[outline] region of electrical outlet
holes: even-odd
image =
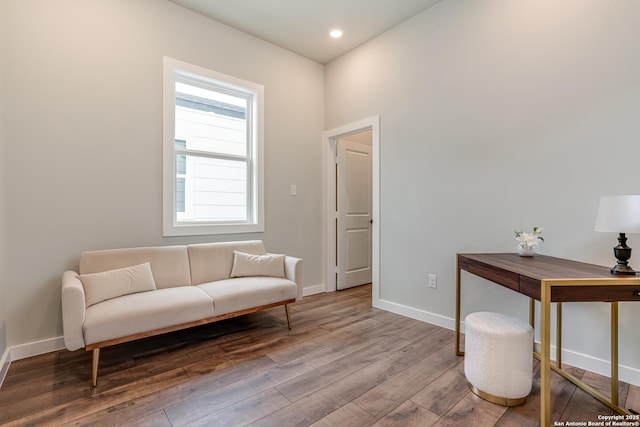
[[[433,274],[429,274],[428,277],[428,287],[431,288],[437,288],[437,275]]]

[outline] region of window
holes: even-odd
[[[165,236],[257,232],[264,231],[263,187],[262,146],[263,87],[259,85],[165,57],[164,62],[163,160],[163,228]]]

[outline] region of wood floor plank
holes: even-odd
[[[408,363],[413,363],[437,351],[443,347],[452,345],[455,338],[454,332],[443,328],[439,328],[427,334],[426,334],[398,352],[393,353],[390,357],[397,359],[401,359]]]
[[[464,362],[460,361],[456,366],[444,372],[441,376],[418,392],[410,398],[411,401],[422,406],[431,412],[440,416],[444,415],[459,401],[470,392],[470,389],[464,373]]]
[[[268,353],[265,355],[275,362],[281,364],[287,363],[305,356],[305,355],[309,353],[330,345],[335,342],[335,335],[326,330],[323,332],[318,332],[315,337],[309,340],[304,340]]]
[[[457,427],[461,426],[490,427],[494,425],[507,409],[507,408],[486,401],[471,393],[467,393],[453,408],[437,421],[434,425],[438,427]]]
[[[271,425],[285,427],[294,427],[313,424],[339,408],[347,404],[385,380],[404,370],[408,366],[397,363],[388,356],[372,363],[365,367],[305,397],[294,402],[290,405],[256,422],[255,425]]]
[[[129,355],[126,360],[114,355],[113,349],[106,349],[103,353],[100,374],[100,390],[116,387],[162,372],[170,370],[182,366],[199,357],[206,357],[215,354],[216,346],[198,350],[188,350],[171,345],[155,354],[147,355],[141,349]],[[25,404],[25,396],[37,396],[37,399],[47,400],[47,393],[56,394],[48,400],[59,399],[59,395],[64,395],[66,399],[83,398],[92,390],[89,386],[89,380],[91,369],[91,355],[81,349],[78,356],[66,357],[66,361],[53,363],[40,371],[47,373],[34,376],[32,380],[25,379],[20,384],[13,384],[13,399],[22,402],[13,409],[17,410]],[[56,352],[63,357],[73,353],[66,351]],[[8,403],[13,403],[12,397],[4,399]],[[25,406],[26,413],[33,410]]]
[[[317,421],[335,410],[352,401],[372,389],[377,385],[405,370],[425,355],[417,352],[406,352],[403,348],[354,372],[350,375],[332,383],[283,409],[262,420],[267,425],[287,425],[292,426],[309,424]],[[441,346],[435,347],[430,351],[441,349],[454,338],[450,331],[446,331],[441,335],[449,337],[449,341],[442,339],[435,340]],[[448,352],[452,357],[456,357],[452,350]]]
[[[110,421],[115,423],[113,425],[124,427],[172,427],[170,422],[164,411],[159,411],[144,417],[136,419],[129,423],[123,424],[116,421],[108,417],[104,417]],[[85,424],[87,425],[98,426],[99,422],[91,424]]]
[[[323,314],[328,313],[337,314],[338,311],[353,306],[354,304],[358,304],[361,300],[357,295],[353,295],[348,293],[349,294],[344,294],[342,298],[338,296],[330,302],[325,302],[325,304],[321,305],[314,304],[313,306],[306,309],[303,311],[308,315]],[[292,305],[297,311],[301,308],[297,306],[297,302]]]
[[[100,424],[101,420],[108,419],[116,425],[132,423],[136,420],[159,411],[164,411],[169,406],[194,399],[203,394],[246,378],[248,372],[263,371],[276,365],[270,359],[263,357],[217,371],[208,373],[196,378],[190,375],[188,382],[166,387],[153,393],[148,394],[133,401],[126,401],[98,410],[76,420],[68,425],[95,425]]]
[[[41,396],[49,392],[61,393],[61,390],[77,390],[77,394],[81,396],[85,394],[88,387],[88,380],[90,373],[91,365],[82,361],[78,361],[67,364],[59,364],[55,361],[52,361],[50,366],[44,366],[36,371],[27,371],[34,374],[31,380],[28,375],[23,376],[18,380],[15,374],[13,378],[17,380],[10,383],[5,383],[0,391],[0,423],[5,418],[3,414],[3,407],[15,404],[23,401],[31,396]],[[80,383],[77,379],[87,377],[87,382],[84,384]],[[20,369],[12,364],[11,369]],[[11,390],[11,393],[5,393],[4,390]]]
[[[354,400],[355,404],[374,416],[379,418],[392,411],[438,377],[459,363],[461,358],[455,355],[448,346],[444,346],[438,351],[418,361],[399,374],[383,382]]]
[[[576,388],[576,389],[573,395],[561,417],[560,420],[582,421],[589,422],[599,422],[598,415],[613,415],[615,412],[580,389]]]
[[[422,322],[414,321],[418,324],[411,322],[402,322],[402,329],[399,336],[412,341],[420,341],[425,339],[429,335],[442,329],[440,327]]]
[[[363,311],[356,311],[352,314],[345,315],[338,313],[334,312],[334,318],[327,321],[323,321],[320,325],[325,329],[329,331],[335,331],[351,325],[356,324],[366,319],[370,319],[378,322],[382,322],[371,312],[371,308]],[[356,309],[363,306],[357,306]]]
[[[320,389],[353,373],[368,366],[375,361],[384,357],[390,353],[402,348],[409,344],[408,341],[398,337],[392,336],[385,339],[380,339],[362,348],[353,351],[328,364],[319,367],[284,383],[275,388],[291,401],[294,402]]]
[[[440,417],[421,406],[411,401],[405,401],[404,403],[386,415],[378,422],[373,426],[378,427],[426,427],[434,425],[438,421]]]
[[[625,407],[636,412],[636,413],[640,413],[640,387],[629,386],[629,390],[625,404]]]
[[[12,387],[22,382],[24,378],[30,375],[41,375],[44,367],[45,371],[49,367],[59,363],[60,356],[60,352],[53,352],[34,357],[30,357],[12,362],[13,369],[8,371],[4,380],[3,385],[8,387]]]
[[[246,425],[275,411],[290,404],[288,400],[275,390],[271,388],[264,391],[209,415],[184,425],[190,427],[233,426],[239,426]]]
[[[341,355],[321,349],[303,358],[283,365],[276,365],[265,370],[248,373],[245,378],[231,384],[203,394],[193,398],[165,408],[166,413],[173,425],[183,425],[213,413],[250,397],[256,393],[266,390],[305,373],[310,370],[328,363]]]
[[[611,381],[610,377],[605,376],[591,372],[585,371],[582,377],[582,381],[589,385],[601,393],[606,396],[610,396],[611,386]],[[618,393],[620,402],[626,402],[629,389],[629,384],[623,382],[619,382]]]
[[[77,419],[94,412],[119,403],[135,400],[162,387],[170,387],[185,382],[188,378],[183,371],[176,369],[163,374],[146,378],[135,383],[102,392],[96,391],[91,397],[84,399],[78,399],[66,402],[58,402],[39,411],[35,411],[29,415],[23,416],[7,424],[12,425],[59,426]]]
[[[344,427],[360,427],[369,426],[375,423],[377,419],[370,415],[353,403],[348,403],[311,425],[310,427],[333,427],[337,426]]]

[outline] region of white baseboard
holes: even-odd
[[[374,300],[372,306],[414,319],[446,328],[451,330],[455,330],[455,319],[446,317],[403,305],[383,300]],[[564,349],[562,355],[563,359],[563,363],[582,369],[608,377],[610,377],[611,371],[611,365],[610,361],[601,359],[584,354]],[[640,369],[630,367],[623,365],[619,365],[619,380],[633,385],[640,386]],[[555,346],[551,346],[551,350],[552,360],[555,360]],[[540,352],[540,343],[536,341],[536,351]],[[464,322],[461,322],[461,331],[464,332]]]
[[[8,371],[10,366],[10,349],[6,349],[4,353],[0,358],[0,387],[1,387]]]
[[[8,348],[5,352],[0,360],[0,388],[9,369],[11,362],[22,359],[64,349],[64,337],[56,337],[54,338],[28,343]]]
[[[49,339],[28,343],[16,346],[10,348],[11,361],[19,360],[25,358],[56,351],[61,350],[65,348],[63,337],[55,337]]]
[[[321,285],[317,285],[303,288],[303,297],[326,292],[325,291],[325,287],[324,284],[319,284]]]
[[[455,330],[455,320],[449,318],[400,304],[378,299],[374,299],[373,304],[374,307],[378,308],[428,323],[432,324],[452,330]]]
[[[562,359],[563,363],[598,374],[605,376],[610,378],[611,372],[611,364],[609,360],[605,360],[570,350],[563,349],[562,354]],[[623,365],[618,365],[618,371],[619,380],[633,385],[640,386],[640,370],[635,368],[630,367]],[[553,344],[550,349],[552,362],[556,360],[556,348]],[[540,352],[541,347],[540,342],[536,341],[535,346],[536,351]]]

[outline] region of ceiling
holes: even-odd
[[[169,0],[174,3],[250,34],[320,63],[325,64],[441,1],[441,0],[244,0]],[[329,29],[340,28],[345,33],[341,39],[333,39],[328,35]]]

